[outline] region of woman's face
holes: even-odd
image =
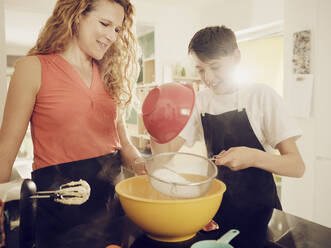
[[[89,56],[97,60],[102,59],[106,51],[117,38],[118,34],[121,30],[124,17],[124,10],[122,6],[117,3],[106,0],[99,0],[96,4],[95,8],[86,15],[82,15],[79,20],[78,29],[78,44],[81,50]]]
[[[228,93],[233,90],[234,82],[235,70],[240,60],[240,53],[238,49],[231,55],[225,57],[221,57],[218,59],[213,59],[206,61],[201,61],[197,55],[193,51],[192,55],[193,61],[203,83],[209,88],[216,94],[224,94]]]

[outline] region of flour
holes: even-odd
[[[154,176],[154,177],[162,180],[163,181],[171,183],[175,183],[186,184],[191,183],[191,182],[187,180],[182,176],[171,170],[166,168],[159,168],[161,169],[156,169],[156,170],[152,172],[152,176]]]

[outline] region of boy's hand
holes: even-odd
[[[218,155],[214,156],[216,165],[221,165],[226,166],[232,170],[237,171],[251,167],[258,161],[259,157],[259,156],[263,151],[257,149],[241,146],[243,147],[233,147],[227,150],[224,150],[220,153]]]

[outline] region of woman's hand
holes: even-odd
[[[138,158],[134,160],[132,167],[133,172],[137,175],[143,175],[147,173],[146,170],[145,166],[145,162],[144,158],[138,157]]]
[[[227,167],[234,171],[238,171],[244,169],[254,166],[254,165],[259,158],[261,154],[263,151],[257,149],[241,146],[243,147],[233,147],[227,150],[224,150],[220,153],[218,155],[214,156],[216,165],[222,165]]]
[[[118,113],[117,124],[117,129],[120,140],[122,147],[120,150],[123,162],[123,166],[132,172],[138,175],[146,174],[145,165],[144,159],[142,158],[140,153],[137,148],[133,145],[129,137],[126,129],[126,125],[124,119],[124,111],[120,109],[119,109]]]

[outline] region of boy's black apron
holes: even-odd
[[[63,248],[68,247],[72,248],[74,247],[85,248],[89,247],[103,248],[110,244],[119,244],[121,238],[121,234],[116,226],[116,218],[125,215],[115,194],[115,180],[121,171],[121,157],[119,152],[115,152],[104,156],[46,167],[32,172],[32,180],[36,183],[38,191],[57,190],[63,184],[73,181],[77,181],[81,179],[87,181],[91,188],[90,199],[81,205],[66,205],[55,202],[50,199],[38,199],[37,205],[36,236],[36,248],[42,248],[59,247]]]
[[[220,208],[215,217],[221,229],[225,232],[229,229],[238,229],[241,233],[230,243],[237,248],[256,248],[263,247],[266,237],[267,226],[272,214],[273,208],[282,209],[278,198],[272,173],[253,167],[238,171],[233,171],[224,166],[218,166],[218,179],[222,180],[227,185]],[[219,154],[222,150],[227,150],[232,147],[244,146],[265,151],[254,133],[247,116],[245,109],[241,111],[236,110],[217,115],[213,115],[206,113],[201,116],[202,123],[207,151],[210,158],[215,155]]]

